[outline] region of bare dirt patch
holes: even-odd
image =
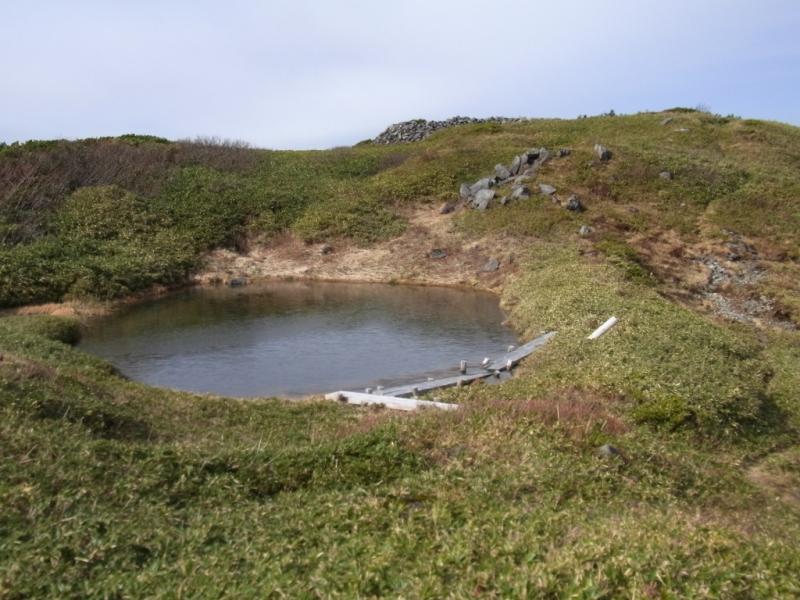
[[[408,214],[409,224],[405,232],[397,238],[366,248],[342,240],[309,245],[287,234],[275,238],[264,244],[253,244],[247,253],[238,254],[229,250],[216,250],[209,255],[202,270],[194,279],[199,284],[225,284],[237,279],[253,280],[274,278],[285,279],[293,278],[336,281],[385,282],[477,287],[497,291],[517,271],[516,261],[522,249],[522,242],[509,236],[497,235],[469,241],[453,227],[452,215],[442,215],[436,208],[424,207]],[[486,267],[492,257],[498,261],[499,267],[495,270]]]
[[[708,239],[701,242],[686,243],[673,231],[659,231],[632,236],[628,241],[659,280],[663,294],[686,306],[728,320],[768,327],[795,328],[778,300],[770,295],[767,283],[775,264],[768,256],[762,255],[750,241],[732,232],[724,239]]]

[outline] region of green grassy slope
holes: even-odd
[[[635,235],[666,231],[687,245],[717,242],[728,228],[747,236],[771,262],[762,292],[779,294],[786,317],[797,319],[800,300],[792,284],[800,251],[800,130],[782,125],[675,111],[670,127],[661,125],[664,114],[460,127],[442,131],[420,144],[386,147],[360,146],[323,152],[276,152],[175,143],[149,138],[44,143],[1,149],[0,301],[5,305],[83,296],[113,297],[186,279],[207,249],[222,245],[243,246],[286,229],[314,241],[344,236],[366,245],[401,232],[405,207],[453,199],[461,180],[474,180],[527,147],[571,147],[571,157],[547,164],[536,179],[580,194],[589,211],[578,217],[539,198],[501,210],[459,213],[455,224],[470,236],[509,232],[526,240],[518,277],[502,292],[515,325],[527,334],[555,328],[559,336],[504,385],[451,391],[463,411],[399,416],[329,404],[213,399],[155,389],[124,380],[107,364],[69,347],[79,334],[75,322],[49,317],[5,317],[0,322],[0,597],[172,596],[405,597],[790,597],[798,594],[800,514],[800,334],[794,329],[757,328],[711,319],[670,299],[669,286],[633,248]],[[621,317],[620,325],[595,343],[584,337],[611,313]],[[609,164],[590,163],[596,141],[615,151]],[[623,457],[598,457],[597,446],[609,443],[622,450]],[[588,221],[598,234],[582,241],[574,231]],[[671,182],[657,177],[666,168],[676,174]],[[19,176],[35,166],[35,178]]]

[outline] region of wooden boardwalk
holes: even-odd
[[[330,393],[325,395],[325,399],[343,402],[355,405],[382,405],[392,409],[398,410],[411,411],[421,408],[435,408],[443,410],[452,410],[456,409],[460,406],[455,404],[396,397],[391,396],[344,391]]]
[[[510,370],[524,358],[532,354],[550,341],[556,332],[549,332],[490,361],[481,367],[477,372],[461,374],[443,378],[398,386],[385,389],[377,393],[367,393],[343,391],[335,392],[325,395],[326,399],[346,402],[352,404],[381,404],[391,408],[402,410],[413,410],[423,407],[430,407],[444,409],[455,409],[458,405],[412,399],[409,398],[438,389],[468,384],[479,379],[483,379],[497,375],[501,371]]]

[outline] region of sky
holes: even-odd
[[[572,118],[614,110],[618,113],[702,105],[717,113],[782,121],[800,125],[800,0],[527,0],[523,2],[454,0],[250,0],[70,1],[0,0],[0,141],[90,137],[136,133],[179,139],[207,136],[241,140],[258,147],[288,149],[323,148],[351,144],[374,136],[391,123],[414,118],[441,119],[456,115]]]

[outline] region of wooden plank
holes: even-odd
[[[517,364],[519,361],[528,356],[549,342],[556,332],[549,332],[499,357],[489,364],[486,368],[491,371],[500,370],[505,370],[510,360],[512,366]]]
[[[392,396],[369,394],[356,392],[342,391],[330,393],[325,395],[325,399],[356,405],[383,405],[389,408],[398,410],[411,411],[421,408],[435,408],[445,410],[453,410],[459,407],[457,404],[453,404],[396,397]]]
[[[412,396],[416,393],[418,394],[443,388],[466,384],[470,383],[476,380],[489,377],[494,373],[483,371],[478,373],[448,377],[434,380],[415,383],[385,389],[383,393],[390,396],[403,397]]]
[[[337,400],[353,404],[382,404],[390,408],[401,410],[415,410],[421,407],[431,407],[450,410],[458,406],[453,404],[412,399],[408,397],[443,388],[466,384],[493,376],[496,372],[508,369],[546,344],[554,336],[556,332],[549,332],[507,353],[488,363],[478,372],[453,376],[394,387],[383,390],[381,394],[377,394],[343,391],[327,394],[325,398],[331,400]]]

